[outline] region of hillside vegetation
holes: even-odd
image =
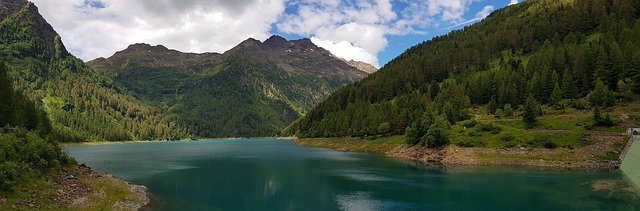
[[[638,98],[640,91],[640,39],[640,2],[632,0],[568,0],[564,1],[530,0],[495,11],[483,21],[412,47],[377,72],[360,81],[339,90],[284,130],[282,134],[303,137],[373,137],[395,135],[405,135],[407,145],[438,146],[448,143],[454,143],[460,146],[513,147],[520,146],[553,148],[560,147],[572,148],[585,146],[595,139],[592,135],[606,135],[612,132],[623,133],[622,127],[640,125]]]
[[[10,67],[7,74],[14,81],[13,86],[29,99],[44,108],[51,120],[52,134],[56,140],[67,142],[175,139],[190,137],[185,127],[175,124],[176,118],[164,111],[136,100],[124,89],[118,86],[110,79],[99,74],[87,66],[80,60],[67,52],[59,36],[43,18],[33,4],[26,1],[14,0],[2,3],[0,25],[0,59],[6,62]]]
[[[223,54],[211,53],[197,54],[180,52],[168,49],[163,46],[152,46],[145,44],[132,45],[108,58],[102,58],[86,63],[111,78],[119,85],[129,90],[139,99],[164,109],[177,117],[175,121],[189,128],[190,132],[199,137],[249,137],[277,135],[281,130],[337,89],[345,85],[361,79],[368,74],[350,65],[345,61],[334,56],[326,50],[316,46],[308,39],[288,41],[278,36],[273,36],[263,42],[253,39],[249,39]]]

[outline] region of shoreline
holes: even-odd
[[[617,161],[600,160],[593,155],[600,150],[589,146],[575,149],[559,148],[554,149],[521,147],[513,148],[462,147],[451,144],[437,148],[430,148],[406,145],[402,142],[391,142],[380,145],[370,144],[371,140],[364,140],[357,138],[305,138],[301,139],[296,137],[255,137],[255,139],[265,138],[280,140],[293,140],[295,144],[310,147],[331,149],[340,151],[361,152],[380,154],[395,159],[418,162],[427,165],[462,166],[498,166],[521,167],[536,167],[560,169],[572,169],[592,171],[610,171],[619,169],[621,163]],[[76,143],[61,143],[61,147],[74,146],[88,146],[112,144],[165,142],[183,142],[213,140],[242,140],[247,138],[212,138],[203,139],[172,141],[157,140],[147,141],[88,142]]]
[[[150,201],[148,190],[145,186],[131,183],[118,178],[112,175],[93,171],[91,168],[83,164],[73,164],[64,167],[56,172],[52,172],[42,177],[20,185],[9,195],[0,196],[0,210],[138,210],[149,205]]]
[[[116,177],[113,175],[94,171],[89,167],[84,164],[79,164],[75,169],[75,173],[79,175],[77,181],[83,182],[94,187],[90,187],[90,191],[73,200],[69,208],[77,208],[81,209],[86,208],[90,209],[94,207],[96,202],[91,203],[91,200],[86,199],[93,199],[93,201],[100,201],[97,203],[104,203],[104,201],[111,205],[111,209],[118,210],[137,210],[150,204],[149,192],[147,187],[143,185],[134,184]],[[124,185],[124,189],[128,190],[128,195],[119,199],[111,199],[108,195],[110,188],[105,186],[105,184],[113,186]],[[77,201],[89,202],[87,203],[77,203]],[[105,183],[98,186],[94,183]],[[70,178],[75,178],[72,174]]]
[[[437,148],[428,148],[396,143],[390,144],[380,151],[369,146],[362,146],[370,140],[357,140],[347,139],[347,141],[339,141],[339,139],[304,139],[294,138],[294,144],[310,147],[332,149],[341,151],[374,153],[379,154],[395,159],[416,162],[426,165],[461,166],[495,166],[549,168],[571,170],[600,171],[609,171],[618,170],[620,166],[620,161],[597,160],[592,154],[594,150],[588,147],[573,149],[559,148],[555,149],[535,148],[485,148],[475,147],[473,148],[461,147],[450,144],[446,146]]]
[[[88,142],[77,142],[67,143],[61,142],[58,144],[62,147],[75,146],[92,146],[101,145],[118,144],[139,143],[149,143],[170,142],[185,142],[196,141],[217,140],[242,140],[246,138],[203,138],[205,139],[181,140],[170,141],[164,140],[139,140],[133,141],[135,140],[125,141],[110,141]],[[275,137],[269,137],[272,138],[277,138]]]

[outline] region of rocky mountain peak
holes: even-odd
[[[12,18],[12,20],[17,22],[26,21],[33,22],[29,25],[35,33],[35,37],[34,38],[41,42],[50,53],[61,53],[68,54],[61,41],[58,34],[48,22],[42,17],[37,8],[32,2],[28,2],[25,0],[0,0],[0,21],[6,21],[7,18]]]
[[[247,47],[258,46],[262,43],[260,41],[253,38],[249,38],[239,44],[238,46],[241,47]]]
[[[126,49],[118,52],[115,54],[132,54],[151,53],[165,53],[172,50],[170,50],[163,45],[159,45],[153,46],[149,44],[143,43],[138,43],[130,45],[129,45]]]
[[[281,47],[290,42],[286,40],[286,39],[282,37],[277,35],[274,35],[272,36],[266,40],[265,41],[263,44],[270,47]]]
[[[30,3],[26,0],[4,0],[0,1],[0,21],[4,19],[8,16],[19,11],[26,6],[26,5]]]
[[[299,45],[303,47],[310,48],[319,48],[308,38],[303,38],[303,39],[292,41],[297,45]]]
[[[370,74],[375,72],[378,71],[378,68],[368,63],[359,61],[351,60],[346,63],[362,71]]]

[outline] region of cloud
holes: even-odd
[[[453,28],[475,22],[482,20],[488,16],[494,9],[494,7],[490,5],[483,7],[483,10],[477,13],[476,13],[475,17],[471,19],[457,24],[450,27],[448,28]]]
[[[284,12],[285,6],[283,0],[184,0],[178,1],[138,0],[134,1],[126,0],[31,0],[39,7],[42,14],[58,31],[70,51],[85,61],[99,57],[107,57],[119,50],[126,48],[129,44],[143,42],[153,44],[161,44],[174,49],[189,52],[203,52],[208,51],[223,52],[250,37],[263,40],[270,36],[272,26]]]
[[[386,36],[390,35],[425,34],[428,27],[437,27],[441,24],[456,23],[463,20],[462,17],[469,8],[473,0],[427,0],[423,1],[403,0],[396,0],[393,5],[391,0],[356,0],[334,1],[304,0],[292,0],[287,2],[287,6],[291,12],[281,17],[276,26],[280,32],[314,37],[314,43],[329,50],[334,54],[351,59],[368,62],[380,68],[377,55],[387,47],[388,42]]]
[[[517,1],[519,0],[511,0],[509,4],[507,5],[512,5],[520,3]]]
[[[68,49],[75,55],[86,61],[99,57],[107,57],[133,43],[161,44],[173,49],[188,52],[224,52],[249,37],[261,40],[268,38],[272,33],[289,34],[295,37],[313,37],[316,44],[329,50],[336,55],[351,59],[367,62],[379,67],[377,55],[387,47],[389,35],[402,36],[410,34],[425,34],[432,28],[464,22],[463,17],[473,3],[480,0],[277,0],[82,0],[33,0],[42,14],[61,35]],[[484,18],[492,8],[485,7],[475,18]]]
[[[331,41],[320,40],[320,39],[316,37],[312,37],[311,41],[320,47],[327,49],[335,55],[339,57],[343,58],[348,61],[353,60],[358,61],[362,61],[366,62],[370,64],[377,64],[378,62],[377,56],[370,53],[360,47],[357,47],[346,41],[343,41],[335,43]]]

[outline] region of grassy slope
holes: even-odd
[[[474,120],[460,122],[452,127],[449,136],[452,142],[449,146],[437,149],[426,149],[406,145],[404,136],[399,136],[372,138],[322,138],[314,139],[306,138],[297,140],[298,144],[314,147],[328,148],[346,151],[370,152],[417,160],[442,162],[446,164],[545,166],[573,168],[595,168],[599,161],[617,160],[621,149],[629,138],[623,135],[627,127],[637,127],[640,123],[640,96],[635,95],[630,99],[604,111],[603,115],[609,114],[619,124],[613,127],[589,127],[593,123],[591,111],[570,109],[562,111],[549,107],[544,108],[545,115],[539,117],[533,128],[527,129],[526,125],[519,116],[501,117],[486,114],[484,107],[473,109],[475,124],[472,128],[469,123]],[[441,154],[440,158],[435,158],[430,154]]]
[[[32,177],[20,182],[14,189],[14,192],[0,196],[0,210],[10,210],[14,209],[25,210],[133,210],[149,202],[143,192],[135,193],[131,191],[132,185],[111,176],[88,171],[86,167],[73,166],[66,167],[64,171],[57,173],[51,173],[41,178]]]

